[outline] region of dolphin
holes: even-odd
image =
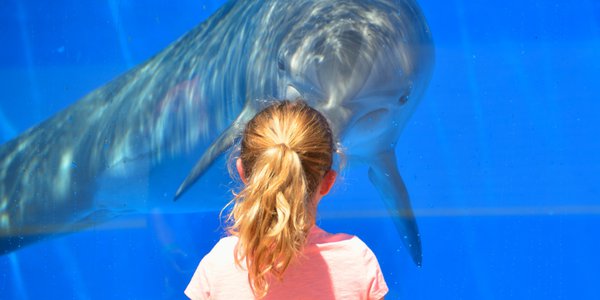
[[[50,236],[80,230],[129,212],[147,212],[156,207],[164,211],[190,211],[204,204],[187,198],[184,194],[236,140],[244,126],[255,113],[275,99],[302,98],[328,118],[334,134],[344,147],[347,159],[365,162],[369,167],[369,179],[379,192],[413,261],[419,266],[422,260],[420,236],[406,188],[398,169],[394,150],[402,129],[418,104],[431,76],[434,62],[433,44],[427,23],[417,3],[412,0],[264,0],[229,1],[205,21],[150,59],[90,93],[67,108],[11,140],[0,147],[0,254],[5,254]]]

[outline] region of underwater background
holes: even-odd
[[[322,201],[319,225],[330,232],[347,232],[360,236],[377,255],[390,290],[387,299],[600,299],[600,186],[600,1],[588,0],[570,2],[554,0],[524,1],[423,0],[419,2],[431,28],[436,50],[436,65],[427,93],[404,130],[396,149],[399,166],[409,192],[421,234],[424,266],[415,268],[379,196],[367,178],[367,166],[351,165],[344,169],[333,194]],[[224,1],[74,1],[3,0],[0,4],[0,142],[6,142],[166,47],[215,11]],[[202,256],[207,253],[222,234],[218,213],[231,196],[225,160],[219,161],[192,189],[202,213],[166,214],[158,210],[148,214],[128,215],[83,231],[40,242],[0,258],[0,299],[183,299],[183,291]]]

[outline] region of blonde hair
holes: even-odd
[[[263,298],[268,293],[270,278],[274,277],[281,280],[291,261],[301,253],[309,230],[315,222],[316,203],[311,200],[325,173],[331,169],[334,149],[333,137],[327,121],[321,114],[301,100],[291,101],[286,100],[272,105],[257,114],[246,126],[241,140],[240,153],[246,184],[232,201],[233,207],[228,217],[231,224],[228,228],[229,233],[239,237],[235,252],[235,263],[241,267],[245,258],[249,282],[256,297]]]

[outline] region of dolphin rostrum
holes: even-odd
[[[370,180],[379,191],[414,262],[421,265],[421,242],[405,186],[398,171],[394,149],[403,127],[417,105],[430,78],[433,65],[433,46],[429,29],[420,9],[414,0],[362,0],[344,1],[324,0],[263,0],[229,1],[204,22],[149,60],[87,95],[66,109],[0,147],[0,253],[7,253],[48,236],[82,229],[129,211],[144,212],[156,207],[169,211],[189,211],[191,206],[202,206],[190,200],[174,201],[168,200],[182,195],[234,141],[247,121],[269,101],[301,97],[327,117],[337,138],[344,145],[346,158],[368,163]]]

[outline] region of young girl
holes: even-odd
[[[304,101],[280,101],[259,112],[246,126],[241,142],[240,157],[235,164],[245,187],[232,199],[233,207],[228,218],[231,224],[228,230],[230,236],[221,239],[202,260],[185,291],[186,295],[192,299],[381,299],[388,291],[376,258],[370,249],[357,237],[344,234],[330,234],[315,226],[316,209],[320,199],[329,192],[336,178],[336,172],[331,169],[334,150],[333,137],[326,119],[317,111],[308,106]]]

